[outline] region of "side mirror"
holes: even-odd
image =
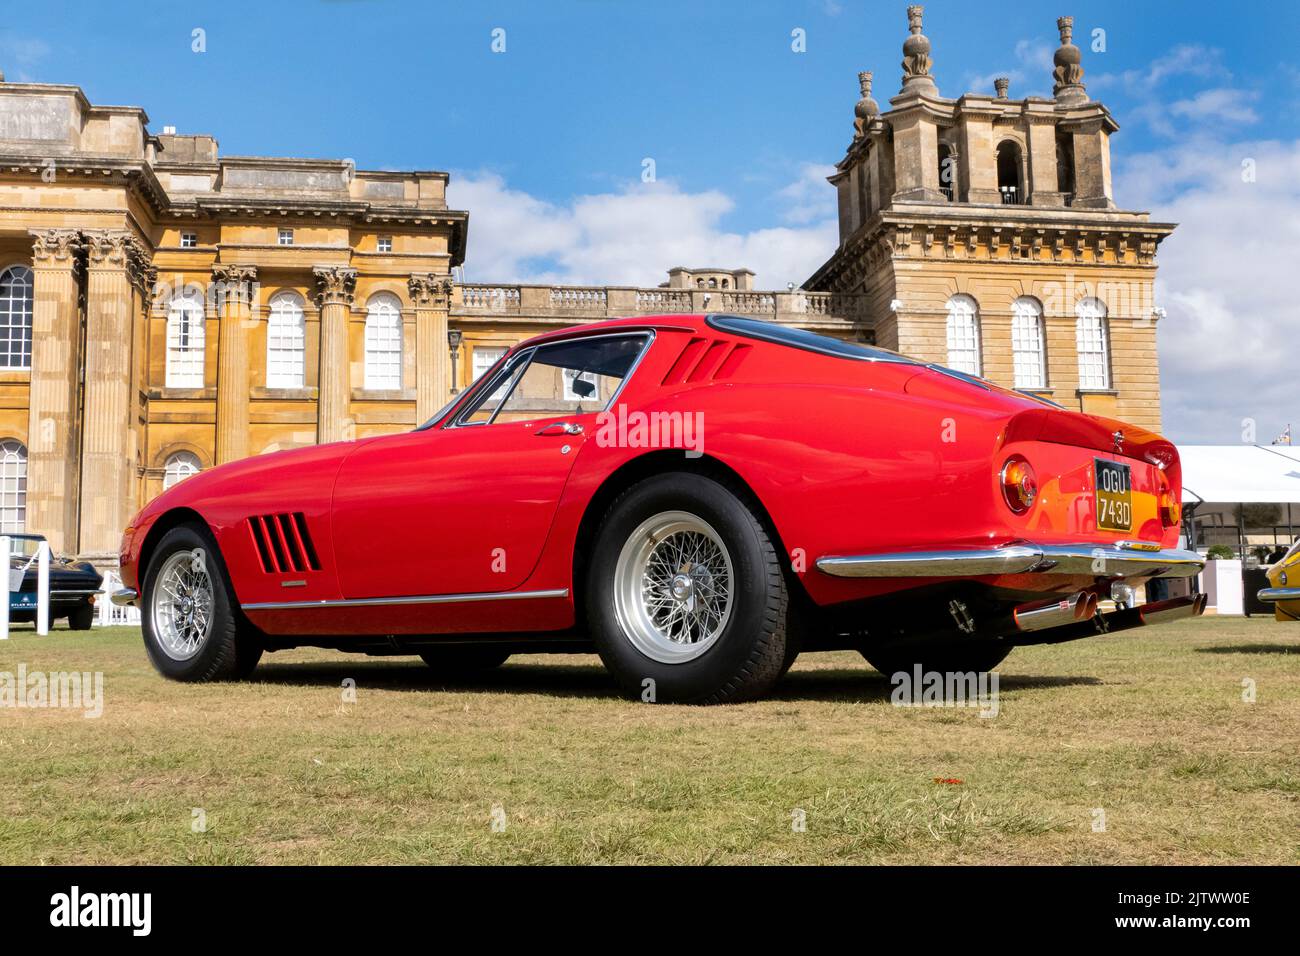
[[[596,384],[580,377],[576,377],[572,383],[572,389],[575,394],[584,399],[589,397],[596,391]]]

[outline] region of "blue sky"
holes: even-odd
[[[218,136],[223,153],[348,157],[364,168],[438,168],[454,173],[452,201],[472,211],[467,276],[475,279],[656,283],[670,265],[700,262],[754,267],[767,287],[803,280],[834,246],[832,195],[822,178],[849,141],[858,70],[873,69],[881,105],[898,91],[905,2],[538,2],[423,3],[350,1],[223,3],[48,3],[11,9],[0,32],[0,65],[9,79],[79,84],[94,102],[143,105],[156,132],[166,124]],[[1122,127],[1112,142],[1118,202],[1184,224],[1161,252],[1162,297],[1170,317],[1161,331],[1167,422],[1174,437],[1237,441],[1243,418],[1256,418],[1261,434],[1300,414],[1281,355],[1296,341],[1295,295],[1267,276],[1294,263],[1260,244],[1260,225],[1273,222],[1300,245],[1297,165],[1300,5],[1292,3],[1102,2],[979,4],[944,1],[925,4],[937,83],[943,95],[990,89],[992,75],[1011,75],[1011,95],[1050,94],[1056,15],[1073,13],[1090,94],[1106,103]],[[1257,181],[1239,183],[1242,159],[1256,161]],[[645,158],[655,160],[656,184],[640,181]],[[806,31],[806,53],[791,50],[795,29]],[[505,53],[492,52],[494,29],[505,30]],[[194,29],[205,31],[206,52],[192,52]],[[1105,52],[1091,50],[1095,29],[1104,30]]]

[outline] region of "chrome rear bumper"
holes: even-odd
[[[123,588],[113,592],[110,597],[111,602],[115,605],[120,606],[125,606],[134,605],[138,597],[138,593],[135,589],[127,588]]]
[[[1257,597],[1261,602],[1272,603],[1282,601],[1300,600],[1300,588],[1294,587],[1270,587],[1262,589],[1257,592]]]
[[[1164,549],[1146,542],[1123,541],[1115,543],[1060,545],[1043,545],[1021,542],[990,549],[973,549],[850,556],[825,556],[816,561],[818,569],[832,576],[859,578],[973,577],[1037,573],[1114,578],[1137,577],[1189,577],[1201,572],[1205,561],[1196,552],[1174,549]]]

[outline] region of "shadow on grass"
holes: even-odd
[[[1237,645],[1211,646],[1196,648],[1197,653],[1222,654],[1300,654],[1300,645],[1292,644],[1245,644]]]
[[[264,663],[252,674],[251,682],[295,686],[339,686],[344,678],[353,678],[364,688],[403,691],[426,691],[449,690],[609,699],[621,699],[618,688],[604,667],[598,664],[528,664],[525,656],[517,656],[501,668],[467,674],[439,673],[423,664],[393,661],[335,662],[282,664]],[[854,669],[792,670],[765,699],[784,701],[868,702],[889,700],[893,687],[887,678],[870,668]],[[999,691],[1037,691],[1072,686],[1100,686],[1104,681],[1090,676],[1015,676],[999,674]]]

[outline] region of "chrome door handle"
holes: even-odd
[[[561,423],[553,423],[543,427],[534,434],[540,436],[577,435],[582,434],[584,430],[582,424],[563,422]]]

